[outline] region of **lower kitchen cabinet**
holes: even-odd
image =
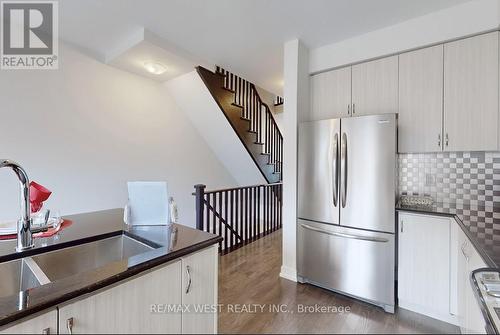
[[[454,219],[434,216],[403,213],[399,213],[398,266],[398,298],[400,307],[460,326],[462,333],[485,333],[485,322],[473,292],[473,288],[470,281],[471,271],[487,266],[462,229]]]
[[[23,321],[7,328],[1,329],[0,334],[58,334],[57,325],[58,321],[57,320],[58,316],[57,311],[55,308],[51,310],[38,315]]]
[[[452,323],[456,323],[455,316],[450,313],[450,301],[452,277],[450,271],[450,236],[451,222],[449,218],[404,214],[399,214],[399,223],[398,264],[398,292],[399,306],[431,317]]]
[[[59,330],[61,334],[82,333],[181,333],[181,313],[168,312],[156,314],[152,312],[153,304],[169,305],[173,306],[182,304],[181,279],[181,260],[127,281],[118,285],[74,302],[59,308]]]

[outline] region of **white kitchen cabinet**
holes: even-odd
[[[55,308],[51,310],[25,320],[22,320],[14,325],[8,327],[0,330],[0,334],[57,334],[58,318],[57,310]]]
[[[198,334],[203,333],[217,333],[217,311],[214,309],[217,304],[218,266],[218,254],[217,245],[186,257],[182,259],[182,276],[183,280],[182,297],[182,304],[189,307],[189,311],[182,314],[182,327],[183,333],[194,333]]]
[[[472,271],[486,266],[483,260],[459,225],[454,219],[434,216],[405,213],[399,213],[398,272],[398,298],[400,307],[460,326],[462,333],[485,333],[485,323],[478,303],[474,295],[470,279]]]
[[[493,32],[444,44],[444,151],[451,151],[498,150],[499,104],[499,53],[498,32]]]
[[[78,298],[73,302],[59,308],[59,333],[64,334],[70,333],[70,328],[73,333],[182,333],[182,318],[181,313],[155,309],[154,303],[165,307],[168,305],[173,306],[182,304],[181,277],[181,260],[156,269],[146,274],[142,274],[128,281],[119,283],[115,286],[93,294],[85,298]]]
[[[500,151],[500,115],[499,98],[500,94],[499,39],[499,32],[495,31],[434,46],[362,63],[311,76],[311,120],[316,120],[349,116],[348,107],[350,103],[350,116],[390,113],[399,113],[399,152],[477,151]]]
[[[475,249],[467,238],[464,246],[463,257],[465,258],[466,266],[466,272],[458,275],[465,275],[465,315],[463,327],[463,331],[466,333],[485,333],[485,324],[484,317],[482,316],[478,301],[474,295],[473,288],[470,281],[472,271],[480,268],[487,267],[479,254]]]
[[[399,306],[403,308],[451,323],[456,323],[456,317],[452,313],[452,306],[450,306],[450,292],[454,278],[450,271],[450,257],[451,253],[450,236],[451,223],[449,218],[399,213],[399,222],[398,263],[398,292]]]
[[[355,65],[352,66],[352,115],[355,116],[390,113],[398,113],[398,56],[391,56]]]
[[[432,152],[441,151],[443,143],[442,128],[443,104],[443,44],[402,54],[399,57],[399,104],[398,135],[399,139],[398,146],[399,152]]]
[[[310,82],[311,96],[311,120],[321,120],[325,119],[346,117],[350,116],[351,92],[351,66],[318,74],[311,76]]]

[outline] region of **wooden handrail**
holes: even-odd
[[[257,89],[256,88],[255,84],[251,83],[250,83],[253,89],[254,90],[257,97],[261,103],[262,104],[266,107],[267,111],[269,111],[270,116],[275,124],[277,125],[277,123],[272,112],[271,111],[269,107],[261,98],[259,94]],[[277,127],[280,137],[282,137],[281,131],[280,131],[279,127]]]
[[[230,188],[219,189],[207,191],[204,191],[204,194],[208,194],[222,192],[236,190],[251,188],[260,187],[267,187],[277,185],[282,185],[282,181],[277,183],[263,184],[259,184],[247,186],[242,186]],[[192,195],[196,195],[196,192],[193,192]]]

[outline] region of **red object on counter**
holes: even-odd
[[[72,225],[73,222],[70,220],[62,220],[64,221],[60,224],[58,228],[51,228],[45,232],[38,233],[33,235],[34,238],[38,238],[51,237],[59,232],[64,229],[71,225]]]
[[[43,186],[31,180],[30,185],[30,196],[31,212],[34,213],[38,211],[42,208],[43,204],[43,202],[47,200],[50,196],[52,192]]]

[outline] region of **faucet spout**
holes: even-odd
[[[16,251],[20,252],[34,247],[33,238],[31,230],[30,205],[30,185],[28,176],[25,170],[17,163],[11,160],[5,159],[0,159],[0,168],[6,167],[12,169],[18,177],[21,187],[21,213],[20,218],[17,224],[17,244]]]

